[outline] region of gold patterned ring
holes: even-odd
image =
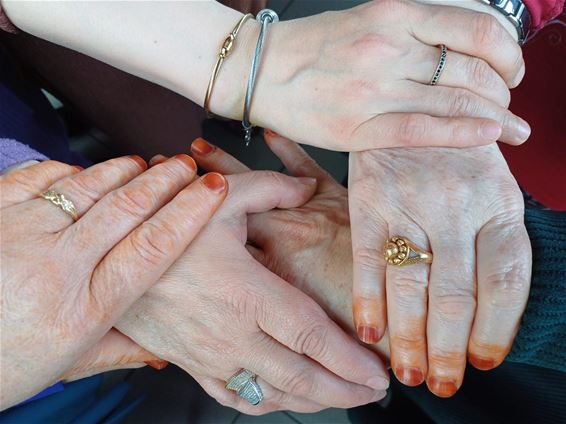
[[[78,215],[75,207],[72,201],[68,199],[62,194],[59,193],[54,190],[49,190],[41,194],[42,198],[47,200],[59,207],[66,213],[72,217],[74,221],[78,221]]]
[[[417,264],[431,264],[433,259],[432,253],[423,250],[419,248],[407,238],[399,236],[395,236],[387,240],[384,249],[384,257],[387,263],[388,264],[396,266],[405,266]]]

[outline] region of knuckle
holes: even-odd
[[[296,353],[305,354],[308,356],[320,358],[321,357],[325,357],[327,352],[328,328],[324,323],[314,323],[302,329],[298,330],[294,344]]]
[[[423,334],[400,333],[396,333],[391,335],[391,345],[394,350],[405,351],[426,350],[427,345],[426,340]]]
[[[475,310],[476,304],[475,294],[472,288],[469,289],[452,287],[448,289],[444,288],[439,290],[434,290],[431,297],[432,308],[434,308],[443,320],[456,322],[465,322]]]
[[[474,38],[473,40],[476,46],[492,49],[494,45],[498,43],[501,32],[501,27],[496,18],[488,14],[482,13],[478,13],[473,17],[472,24],[473,31],[472,32]]]
[[[397,135],[400,143],[404,145],[415,145],[422,144],[426,137],[428,125],[428,119],[423,115],[409,114],[402,119],[399,125]]]
[[[78,174],[63,182],[60,189],[64,192],[72,193],[72,197],[80,196],[85,199],[93,203],[97,202],[102,194],[97,189],[101,182],[94,176],[89,174]]]
[[[355,265],[365,271],[369,271],[378,272],[384,271],[385,267],[385,262],[381,250],[374,248],[357,248],[354,252],[353,257],[354,265]]]
[[[413,299],[417,296],[422,296],[423,292],[426,288],[429,283],[425,280],[420,280],[416,278],[409,276],[399,276],[391,279],[392,289],[395,291],[396,295],[402,299]]]
[[[530,285],[528,276],[529,274],[527,267],[519,264],[513,264],[515,265],[500,269],[485,276],[484,283],[490,293],[489,297],[492,304],[500,308],[509,308],[511,309],[522,308],[528,297]]]
[[[459,116],[472,114],[475,110],[474,104],[471,96],[466,90],[460,89],[454,89],[453,92],[454,92],[448,102],[448,106],[449,116]]]
[[[315,389],[314,377],[310,371],[304,370],[300,370],[300,372],[294,371],[283,378],[282,385],[285,389],[285,391],[294,395],[304,397],[310,398],[312,394],[316,392]]]
[[[124,187],[116,191],[112,195],[111,204],[127,216],[140,220],[141,219],[145,219],[152,210],[157,201],[156,197],[152,190],[146,186],[136,185],[137,186]]]
[[[175,249],[176,241],[178,236],[174,230],[168,225],[162,222],[161,223],[147,222],[138,229],[131,239],[131,244],[138,257],[142,258],[144,262],[150,265],[156,265],[160,264],[170,256]]]
[[[468,61],[468,72],[471,77],[472,84],[483,87],[491,87],[494,85],[493,72],[486,62],[479,59],[473,58]]]

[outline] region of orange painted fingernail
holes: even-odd
[[[496,367],[498,364],[494,359],[486,358],[479,357],[474,355],[469,355],[469,362],[476,368],[480,370],[490,370]]]
[[[146,161],[138,155],[130,155],[129,158],[137,163],[141,168],[145,170],[148,167]]]
[[[159,359],[155,359],[157,360],[153,360],[145,361],[145,364],[155,369],[160,370],[164,368],[168,365],[168,361]]]
[[[378,342],[380,338],[379,336],[379,332],[377,328],[372,326],[360,325],[357,329],[357,333],[360,340],[367,344],[374,344]]]
[[[408,386],[414,387],[421,384],[424,380],[424,375],[422,371],[418,368],[412,367],[396,367],[395,370],[395,375],[400,382]]]
[[[266,128],[265,130],[264,128],[264,136],[266,136],[270,138],[275,137],[280,137],[279,134],[270,129]]]
[[[173,157],[173,158],[182,162],[190,169],[196,173],[197,167],[196,163],[193,158],[185,154],[178,154]]]
[[[215,146],[212,145],[202,138],[196,138],[191,145],[191,151],[199,155],[205,156],[211,153],[215,150]]]
[[[78,172],[79,170],[79,172],[84,170],[84,168],[82,166],[76,165],[72,167],[75,168]]]
[[[227,185],[225,178],[221,175],[217,173],[207,173],[202,179],[202,180],[206,187],[215,192],[220,192],[224,191]]]
[[[437,377],[433,376],[427,379],[427,385],[430,391],[436,395],[444,398],[453,396],[458,390],[458,387],[454,381],[446,379],[441,379]]]

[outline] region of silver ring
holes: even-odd
[[[253,405],[258,405],[264,398],[264,396],[260,386],[256,381],[257,375],[251,371],[246,369],[242,369],[228,379],[225,388],[229,390],[234,391],[241,397]]]
[[[437,67],[429,84],[429,85],[433,86],[437,85],[437,84],[442,73],[444,69],[446,62],[447,53],[447,49],[445,45],[441,44],[440,47],[441,51],[439,61]]]

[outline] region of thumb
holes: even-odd
[[[117,330],[112,328],[103,338],[82,356],[74,366],[65,373],[60,380],[71,381],[108,371],[120,369],[124,369],[137,368],[149,365],[157,369],[162,369],[169,363],[157,357],[141,347],[132,340]]]

